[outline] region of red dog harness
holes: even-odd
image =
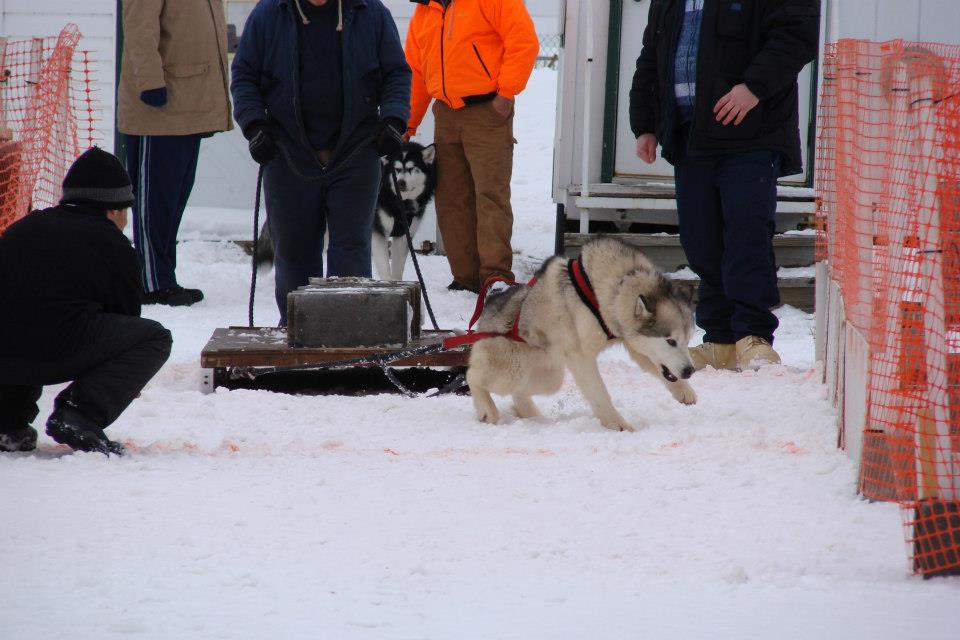
[[[472,328],[480,317],[483,311],[487,294],[491,286],[498,282],[503,282],[513,287],[519,283],[497,276],[491,276],[484,284],[478,296],[474,312],[469,323],[467,333],[463,335],[455,336],[445,339],[443,345],[445,349],[453,349],[464,345],[471,344],[483,339],[497,337],[504,337],[517,342],[526,342],[523,338],[519,336],[519,325],[520,313],[515,320],[510,331],[506,333],[488,332],[475,332]],[[568,261],[567,270],[571,281],[581,300],[596,318],[608,339],[616,339],[605,323],[600,312],[598,299],[580,260],[573,259]],[[537,282],[537,278],[533,278],[525,285],[531,287]]]
[[[585,304],[595,317],[609,340],[616,339],[616,337],[609,329],[602,317],[599,306],[599,302],[597,298],[594,290],[580,260],[576,259],[568,261],[568,273],[572,283],[582,302]]]

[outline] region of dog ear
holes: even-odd
[[[656,309],[655,305],[651,299],[641,294],[637,299],[635,312],[637,317],[645,317],[654,314]]]
[[[422,152],[422,156],[424,161],[427,165],[432,165],[435,160],[435,155],[436,149],[435,144],[431,144],[423,148]]]

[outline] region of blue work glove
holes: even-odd
[[[167,91],[166,87],[162,87],[141,92],[140,97],[141,101],[149,106],[158,108],[166,105],[167,101]]]

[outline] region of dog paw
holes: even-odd
[[[480,422],[496,425],[499,421],[499,411],[494,407],[477,411],[477,417]]]
[[[671,393],[676,400],[682,404],[687,405],[692,405],[696,403],[697,399],[696,394],[691,386],[686,381],[682,381],[669,386]]]
[[[533,419],[540,418],[541,416],[540,412],[530,399],[515,399],[513,405],[513,409],[518,418],[523,419]]]
[[[636,428],[627,421],[621,416],[617,415],[606,418],[601,418],[601,423],[605,428],[616,431],[624,432],[635,432]]]

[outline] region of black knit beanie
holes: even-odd
[[[98,148],[94,147],[81,154],[67,172],[63,184],[63,194],[60,204],[82,204],[105,210],[119,210],[132,206],[134,202],[132,184],[129,175],[119,160],[113,155]]]

